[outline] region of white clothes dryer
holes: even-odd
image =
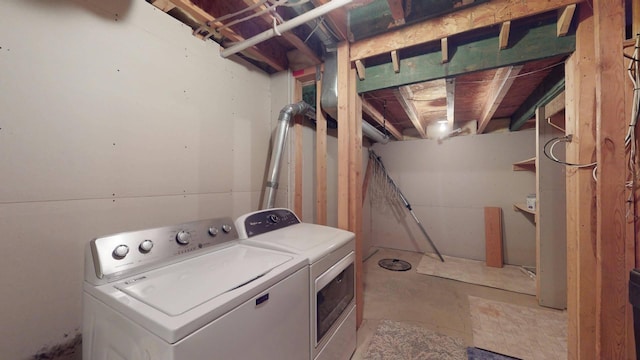
[[[355,275],[355,235],[351,232],[326,226],[304,223],[290,210],[282,208],[275,208],[250,213],[239,217],[235,223],[238,230],[241,243],[301,255],[308,259],[309,273],[308,286],[310,298],[308,317],[310,321],[310,360],[348,360],[356,349]]]
[[[196,221],[178,225],[106,236],[92,240],[87,247],[85,263],[83,338],[83,359],[88,360],[152,360],[269,359],[307,359],[309,346],[308,292],[304,291],[308,280],[308,267],[303,256],[241,244],[229,218]]]

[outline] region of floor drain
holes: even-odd
[[[386,269],[394,271],[406,271],[410,269],[412,267],[410,263],[406,261],[397,259],[383,259],[378,262],[379,266]]]

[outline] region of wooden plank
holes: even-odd
[[[619,359],[626,358],[628,345],[625,333],[627,325],[626,309],[628,305],[628,299],[625,233],[625,153],[624,138],[626,130],[624,91],[620,85],[626,81],[622,44],[624,37],[624,8],[618,0],[602,0],[593,3],[596,70],[595,88],[596,92],[596,148],[598,167],[598,180],[596,186],[596,198],[597,210],[596,214],[597,236],[596,249],[598,262],[596,268],[596,357],[602,359]]]
[[[349,79],[349,128],[350,147],[349,152],[349,217],[350,229],[355,235],[355,260],[356,282],[356,322],[358,328],[363,321],[364,291],[363,251],[362,226],[362,173],[362,108],[360,98],[356,91],[355,84],[356,70],[351,68]]]
[[[512,36],[521,39],[506,50],[498,50],[498,35],[476,40],[469,40],[464,43],[456,44],[455,54],[448,63],[442,65],[440,51],[400,59],[401,73],[395,73],[391,63],[386,63],[367,66],[367,79],[358,82],[358,89],[359,93],[448,77],[453,77],[461,74],[513,65],[518,65],[528,61],[537,60],[564,54],[568,55],[575,50],[575,35],[568,35],[559,39],[556,35],[556,27],[554,22],[529,28],[511,28]]]
[[[636,0],[632,0],[632,35],[635,36],[640,33],[640,1]]]
[[[568,33],[576,8],[576,4],[572,4],[567,6],[563,9],[559,10],[560,11],[560,15],[558,19],[557,28],[557,36],[564,36]]]
[[[454,129],[455,115],[455,78],[447,78],[446,81],[446,97],[447,115],[447,119],[448,131],[452,131]]]
[[[364,80],[365,78],[365,67],[362,61],[361,60],[357,60],[356,62],[355,60],[355,65],[357,73],[358,79],[360,80]]]
[[[400,67],[398,54],[396,50],[392,50],[394,51],[391,51],[391,57],[393,69],[395,73],[399,73],[400,71]]]
[[[516,77],[522,69],[521,65],[517,66],[511,66],[498,69],[495,74],[490,87],[489,95],[482,111],[482,116],[479,120],[477,133],[482,134],[486,128],[489,122],[495,113],[514,82]]]
[[[567,228],[567,315],[568,319],[567,338],[568,360],[596,360],[596,323],[595,290],[596,277],[595,270],[596,266],[595,185],[590,168],[572,168],[566,168]],[[566,88],[565,92],[566,112],[566,132],[573,135],[573,141],[566,144],[566,160],[572,163],[590,163],[595,161],[595,77],[596,69],[595,64],[593,19],[591,7],[579,6],[577,17],[576,51],[566,60]]]
[[[565,93],[564,91],[560,93],[547,104],[545,106],[545,113],[547,117],[551,117],[564,110],[565,108]]]
[[[349,230],[349,143],[349,96],[342,95],[338,97],[338,117],[337,121],[338,141],[338,181],[337,185],[338,189],[338,227],[345,230]],[[349,62],[349,46],[347,42],[342,42],[337,47],[337,72],[338,94],[348,94],[349,88],[350,60]]]
[[[536,110],[536,156],[537,160],[536,169],[536,250],[537,258],[536,265],[537,269],[536,278],[538,282],[537,292],[540,305],[565,310],[567,302],[567,280],[566,219],[566,200],[565,171],[561,166],[547,159],[543,153],[543,147],[550,139],[557,136],[557,132],[547,124],[544,106]],[[555,150],[558,157],[565,158],[564,149],[559,147]]]
[[[565,132],[565,112],[561,111],[547,118],[547,123],[554,128],[564,134]]]
[[[316,83],[316,165],[316,223],[322,225],[327,225],[327,139],[327,123],[321,108],[322,81],[318,80]]]
[[[151,3],[156,7],[164,12],[168,12],[176,7],[170,0],[156,0]]]
[[[443,64],[449,62],[448,39],[447,37],[441,39],[441,46],[442,62]]]
[[[500,32],[499,37],[499,49],[502,50],[507,48],[508,47],[510,31],[511,23],[511,21],[506,21],[502,23]]]
[[[303,212],[303,131],[302,133],[303,128],[302,123],[305,119],[301,114],[294,117],[293,129],[294,131],[294,165],[295,163],[294,172],[294,213],[298,215],[302,220],[304,215]],[[302,84],[300,81],[294,80],[294,93],[293,95],[295,103],[302,101]]]
[[[564,72],[564,67],[560,66],[557,66],[549,73],[538,87],[529,96],[514,113],[512,117],[509,129],[512,131],[518,130],[523,124],[534,116],[537,108],[544,106],[564,90],[565,85]]]
[[[372,175],[373,167],[373,163],[372,161],[368,161],[365,173],[363,180],[362,189],[362,204],[364,205],[368,189],[370,179]]]
[[[571,4],[580,3],[581,1],[571,0],[529,1],[511,0],[492,0],[492,1],[467,8],[445,15],[407,26],[372,37],[355,42],[351,46],[351,57],[352,61],[386,53],[391,51],[427,43],[432,41],[477,29],[500,24],[507,21],[528,17],[561,8]]]
[[[314,66],[302,69],[292,71],[292,76],[296,79],[304,84],[315,82],[317,75],[317,73],[323,70],[323,65],[319,66]]]
[[[384,127],[396,140],[402,140],[403,136],[401,132],[392,124],[386,121],[381,113],[366,100],[362,99],[363,112],[367,114],[375,121],[380,125]]]
[[[415,106],[411,100],[413,96],[412,97],[412,92],[410,87],[406,86],[401,86],[398,91],[394,91],[394,93],[412,123],[422,138],[427,138],[426,132]]]
[[[512,170],[515,171],[536,171],[536,157],[535,157],[528,159],[514,163],[512,165]]]
[[[495,267],[502,268],[503,266],[502,215],[502,209],[499,207],[484,207],[485,231],[485,239],[486,261],[486,265],[490,267]]]
[[[387,0],[389,7],[391,11],[391,15],[394,21],[394,25],[396,25],[396,26],[405,24],[405,18],[403,6],[403,1],[401,0]]]
[[[264,63],[270,66],[277,71],[282,71],[288,68],[288,62],[284,54],[275,54],[271,48],[266,44],[263,43],[244,50],[251,58]],[[204,25],[204,24],[211,23],[213,27],[223,26],[214,17],[199,7],[189,0],[171,0],[171,2],[191,17],[197,22]],[[234,42],[244,41],[246,39],[227,28],[221,31],[222,35]]]

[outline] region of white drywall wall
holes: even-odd
[[[288,87],[250,66],[220,58],[218,45],[193,38],[190,29],[144,1],[7,0],[0,2],[0,176],[0,224],[4,257],[0,264],[0,359],[25,359],[74,337],[80,331],[84,246],[93,237],[112,233],[177,223],[200,218],[238,215],[258,208],[271,132],[280,106],[288,101]]]
[[[535,266],[535,225],[531,216],[513,210],[512,203],[523,202],[528,194],[535,192],[535,174],[527,171],[512,171],[512,163],[533,157],[535,153],[535,131],[527,131],[454,137],[440,142],[433,140],[417,140],[374,145],[373,149],[382,160],[388,172],[408,199],[414,211],[440,252],[446,255],[479,260],[485,260],[484,206],[502,207],[504,232],[504,254],[506,263]],[[372,245],[377,246],[417,251],[432,251],[410,214],[399,201],[392,202],[382,196],[380,184],[373,178],[370,183],[368,199],[371,203],[371,223]]]

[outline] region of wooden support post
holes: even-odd
[[[485,241],[486,261],[486,265],[490,267],[494,267],[503,268],[503,253],[502,230],[502,212],[500,207],[484,207],[485,229]]]
[[[362,102],[356,91],[356,71],[352,69],[349,78],[349,131],[350,146],[349,161],[349,220],[350,226],[349,230],[355,234],[355,261],[356,283],[356,324],[359,327],[363,319],[363,310],[364,300],[363,286],[364,282],[363,275],[363,256],[362,221],[362,173]]]
[[[593,3],[596,70],[595,88],[596,92],[596,147],[598,167],[598,179],[596,187],[597,211],[596,215],[597,235],[596,249],[598,261],[596,267],[596,357],[600,359],[619,359],[626,358],[629,345],[626,338],[628,295],[628,274],[625,238],[625,154],[624,137],[627,128],[625,114],[624,88],[619,85],[626,81],[622,43],[624,36],[624,7],[621,0],[601,0]]]
[[[343,42],[338,45],[337,50],[338,111],[338,117],[337,121],[338,129],[338,211],[338,227],[345,230],[349,229],[349,151],[349,98],[348,94],[349,90],[350,61],[349,60],[349,46],[347,42]]]
[[[322,80],[316,81],[316,185],[316,224],[327,225],[327,123],[321,108]]]
[[[295,159],[294,162],[295,166],[294,171],[294,204],[293,209],[295,214],[302,219],[303,219],[303,171],[303,138],[302,128],[303,116],[299,115],[294,117],[294,123],[293,127],[295,140],[294,147],[294,155]],[[294,102],[298,102],[302,100],[302,84],[300,81],[294,80],[295,83],[294,88]]]
[[[566,168],[567,248],[567,268],[568,360],[596,360],[596,339],[595,335],[596,321],[595,296],[596,269],[595,183],[592,178],[592,168]],[[565,92],[566,134],[573,134],[573,140],[566,146],[566,158],[569,163],[591,163],[595,161],[595,115],[593,110],[595,106],[595,61],[593,17],[591,7],[579,6],[576,35],[576,51],[566,60],[566,88]]]

